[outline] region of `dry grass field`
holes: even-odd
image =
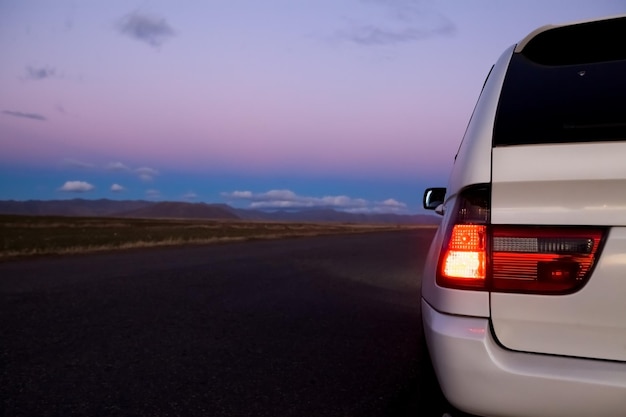
[[[100,251],[159,246],[193,244],[204,244],[256,239],[265,239],[332,234],[395,230],[402,228],[413,228],[421,226],[412,225],[319,223],[302,223],[177,219],[132,219],[120,218],[0,215],[0,261],[30,256],[62,254],[73,254]]]

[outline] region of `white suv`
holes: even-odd
[[[443,218],[428,255],[422,281],[422,315],[427,344],[441,388],[449,401],[460,410],[479,415],[561,417],[626,416],[626,15],[611,18],[540,28],[505,51],[489,73],[458,152],[447,188],[430,188],[424,194],[424,208],[436,210]]]

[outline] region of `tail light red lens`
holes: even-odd
[[[459,195],[453,213],[455,220],[448,231],[447,229],[438,269],[437,282],[440,286],[455,288],[485,289],[487,274],[487,256],[489,208],[489,189],[485,187],[476,187],[466,190]]]
[[[456,224],[453,228],[450,238],[449,246],[442,263],[443,275],[449,279],[458,279],[466,282],[477,281],[473,285],[481,285],[485,279],[486,275],[486,226],[482,225],[476,225]]]
[[[490,207],[490,190],[486,185],[466,189],[459,195],[452,215],[454,220],[446,232],[438,269],[437,284],[443,287],[492,291],[549,294],[563,294],[578,291],[586,282],[599,255],[606,228],[490,225],[489,211]]]

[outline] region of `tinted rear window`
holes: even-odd
[[[626,19],[615,19],[605,22],[564,27],[544,32],[531,40],[521,53],[514,53],[503,85],[494,128],[494,146],[547,143],[610,141],[626,140]]]

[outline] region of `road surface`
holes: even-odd
[[[440,392],[423,345],[419,304],[420,275],[426,251],[435,230],[429,229],[157,249],[12,261],[0,264],[0,396],[5,416],[439,416],[450,410]]]

